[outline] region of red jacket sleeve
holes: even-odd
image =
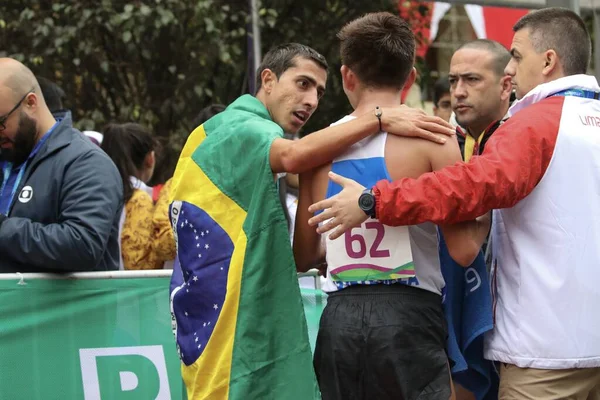
[[[405,178],[395,182],[379,181],[373,189],[376,200],[376,216],[385,225],[412,225],[429,221],[439,224],[452,223],[473,219],[492,209],[506,208],[511,207],[530,193],[542,178],[551,160],[557,139],[564,96],[545,99],[522,110],[502,125],[490,138],[483,155],[473,157],[469,163],[459,163],[441,170],[425,174],[416,179]]]

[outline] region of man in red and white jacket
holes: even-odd
[[[365,220],[372,210],[381,222],[388,225],[410,225],[430,221],[440,225],[473,219],[494,208],[492,231],[493,252],[492,287],[494,298],[495,329],[486,339],[485,357],[500,362],[500,399],[600,399],[600,320],[597,309],[600,302],[600,147],[600,88],[595,78],[585,74],[590,58],[591,42],[583,21],[574,13],[565,9],[549,8],[527,14],[515,26],[510,61],[505,72],[512,76],[519,100],[510,109],[511,118],[499,128],[490,140],[483,155],[473,157],[469,163],[462,163],[413,179],[404,179],[394,182],[380,181],[371,189],[366,189],[355,182],[339,176],[331,177],[345,189],[336,196],[311,206],[310,211],[327,210],[309,221],[313,225],[332,219],[317,230],[322,233],[338,227],[331,235],[332,239]]]

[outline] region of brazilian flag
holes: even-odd
[[[243,95],[225,110],[194,130],[188,139],[177,165],[171,195],[170,216],[177,243],[177,256],[171,286],[171,303],[176,325],[177,345],[189,399],[260,399],[303,400],[320,398],[314,373],[306,323],[286,221],[269,161],[270,146],[274,139],[284,136],[282,129],[272,121],[264,105],[253,96]]]

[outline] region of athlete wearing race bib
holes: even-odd
[[[444,284],[439,266],[437,228],[431,224],[403,227],[384,226],[374,217],[334,241],[324,238],[327,264],[325,290],[330,294],[321,320],[314,357],[314,365],[323,399],[415,399],[426,392],[430,399],[448,399],[450,395],[450,378],[445,348],[447,331],[442,308],[442,291]],[[355,180],[367,187],[381,179],[387,180],[418,176],[462,160],[455,138],[439,145],[412,138],[398,138],[381,132],[356,144],[330,164],[300,176],[300,195],[294,241],[294,255],[299,272],[308,269],[318,261],[321,239],[308,224],[308,206],[318,200],[335,195],[341,190],[341,186],[329,182],[328,173],[332,171]],[[370,112],[381,117],[381,107],[398,104],[403,86],[414,81],[414,35],[405,21],[389,13],[369,14],[350,23],[340,32],[344,89],[356,112],[340,120],[337,124],[347,123],[357,116]],[[442,227],[451,255],[463,265],[470,265],[482,244],[466,240],[474,224],[468,222],[460,225]]]
[[[485,336],[485,357],[498,363],[500,375],[499,399],[599,399],[600,393],[600,324],[596,307],[600,302],[599,279],[600,204],[597,194],[600,190],[600,86],[594,76],[587,75],[592,45],[585,23],[574,11],[558,8],[546,8],[524,15],[513,27],[512,56],[504,71],[513,81],[518,101],[509,110],[510,119],[497,130],[487,145],[485,153],[468,162],[423,175],[418,179],[403,179],[391,183],[383,179],[372,188],[376,215],[384,222],[397,225],[429,221],[444,224],[475,217],[494,209],[491,237],[493,257],[491,287],[494,300],[494,329]],[[334,238],[350,227],[365,221],[360,201],[364,188],[351,180],[335,179],[344,184],[344,190],[334,199],[314,205],[309,209],[316,211],[331,206],[322,216],[312,219],[312,223],[332,218],[319,232],[335,229]]]
[[[437,250],[438,243],[436,226],[429,223],[416,226],[392,227],[384,225],[371,217],[359,227],[354,228],[343,236],[335,240],[325,239],[327,267],[326,282],[322,288],[327,292],[334,292],[353,285],[371,285],[380,284],[389,285],[399,283],[417,287],[441,295],[444,284],[440,269],[440,265]],[[387,169],[385,157],[385,152],[388,135],[383,132],[366,139],[352,146],[347,153],[331,162],[331,171],[358,181],[366,187],[381,179],[392,179]],[[339,193],[341,186],[329,181],[327,188],[327,198]],[[332,125],[340,124],[352,120],[353,116],[347,116]]]

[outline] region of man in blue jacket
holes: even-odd
[[[37,80],[29,69],[14,59],[0,57],[0,168],[2,172],[0,190],[0,273],[15,272],[63,272],[113,270],[119,268],[118,224],[122,206],[122,185],[117,169],[108,157],[73,127],[69,113],[57,121],[47,107]]]

